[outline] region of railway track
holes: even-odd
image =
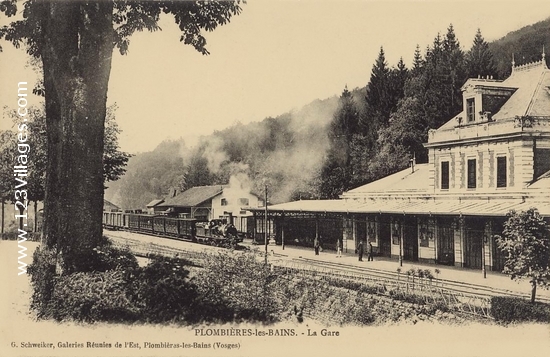
[[[351,278],[358,280],[364,280],[365,276],[368,276],[381,279],[389,279],[412,284],[411,278],[405,273],[400,273],[379,269],[367,267],[359,267],[327,261],[320,262],[319,260],[304,258],[294,258],[293,261],[303,264],[303,268],[315,270],[322,274],[328,274],[340,272],[344,272]],[[489,298],[493,296],[507,296],[525,298],[527,294],[522,294],[518,292],[505,289],[501,289],[477,284],[438,278],[431,279],[431,285],[440,288],[460,293],[471,294]],[[550,303],[550,297],[542,295],[537,297],[537,300]],[[425,285],[430,283],[429,279],[420,279],[417,276],[414,283],[419,285],[419,279]]]
[[[490,297],[495,296],[505,296],[525,298],[526,296],[517,292],[504,289],[500,289],[477,284],[438,278],[430,279],[420,279],[416,276],[414,280],[405,273],[400,273],[369,267],[360,267],[329,261],[322,261],[306,258],[293,258],[278,254],[269,256],[269,263],[278,269],[292,270],[302,274],[314,274],[322,278],[337,278],[352,281],[359,282],[368,286],[379,286],[381,294],[393,290],[412,292],[426,296],[427,301],[439,299],[458,304],[462,304],[467,308],[464,312],[482,316],[489,317]],[[178,256],[200,262],[205,254],[210,250],[219,248],[196,244],[190,244],[186,248],[154,242],[131,238],[110,235],[116,245],[127,247],[137,255],[146,256],[151,253],[169,256]],[[538,296],[537,300],[543,302],[550,303],[550,298],[546,296]],[[258,251],[258,260],[263,259],[263,253]]]

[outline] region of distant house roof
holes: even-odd
[[[121,209],[118,206],[104,199],[104,203],[103,208],[106,210],[117,209]]]
[[[214,197],[223,192],[223,189],[227,186],[219,185],[215,185],[211,186],[199,186],[191,188],[181,193],[174,197],[166,199],[164,203],[157,205],[160,207],[193,207],[198,205]]]
[[[162,199],[155,199],[153,200],[146,205],[147,208],[151,208],[156,206],[164,202],[166,200]]]

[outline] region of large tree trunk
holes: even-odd
[[[62,2],[43,2],[43,41],[42,56],[44,75],[47,133],[47,176],[45,188],[43,238],[46,248],[56,249],[58,266],[66,273],[89,270],[89,257],[102,235],[103,179],[102,153],[108,82],[110,73],[113,48],[112,1],[84,2],[77,1]]]
[[[536,293],[537,284],[536,281],[532,281],[531,284],[532,284],[531,299],[531,303],[535,303]]]

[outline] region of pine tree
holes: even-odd
[[[437,128],[458,113],[462,107],[461,87],[466,78],[464,67],[464,55],[454,32],[454,28],[450,24],[446,36],[442,39],[439,33],[435,38],[432,47],[427,50],[426,58],[424,68],[421,75],[414,85],[407,93],[414,95],[423,103],[428,128]]]
[[[351,164],[351,144],[354,135],[358,133],[359,123],[359,113],[352,94],[346,86],[340,97],[339,106],[330,125],[329,137],[330,145],[325,163],[321,173],[321,197],[326,198],[337,198],[341,193],[350,188],[351,176],[352,171]]]
[[[484,39],[479,28],[478,27],[473,43],[472,47],[466,56],[466,73],[469,78],[492,76],[496,76],[497,74],[496,67],[494,62],[493,55],[489,48],[489,44]]]
[[[451,23],[443,42],[443,49],[444,69],[447,74],[446,83],[447,92],[449,103],[448,109],[445,113],[446,115],[446,119],[448,119],[459,112],[462,105],[461,87],[466,79],[467,77],[465,71],[464,54],[460,47],[460,44],[454,32],[454,28]]]
[[[330,126],[329,138],[331,142],[331,150],[334,158],[339,166],[348,166],[350,158],[349,155],[349,145],[354,134],[358,133],[359,113],[351,93],[346,86],[343,91],[340,97],[339,106],[335,114]]]
[[[421,54],[419,45],[417,43],[414,54],[413,59],[413,63],[411,71],[411,76],[415,76],[419,75],[424,65],[424,62]]]
[[[392,108],[390,108],[391,104],[389,98],[389,92],[388,87],[390,80],[390,71],[387,64],[383,47],[381,47],[378,57],[373,66],[370,79],[367,88],[366,103],[367,105],[368,115],[372,117],[376,126],[384,126],[387,124]]]
[[[397,106],[397,104],[404,96],[404,90],[405,84],[409,76],[409,71],[406,67],[401,56],[397,66],[397,67],[392,69],[391,74],[391,102],[392,112],[394,112]]]

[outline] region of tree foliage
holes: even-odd
[[[118,137],[122,131],[119,127],[115,119],[115,113],[118,106],[115,104],[107,108],[104,135],[104,141],[103,162],[104,168],[103,172],[104,182],[116,181],[126,173],[126,166],[128,161],[132,155],[126,152],[120,150],[118,143]]]
[[[351,145],[354,134],[358,132],[359,122],[359,113],[353,97],[350,91],[346,87],[343,91],[339,101],[339,105],[336,111],[328,133],[330,145],[324,167],[321,173],[322,177],[321,193],[324,198],[336,198],[350,187],[352,175],[351,162],[352,158]]]
[[[0,131],[0,197],[3,202],[12,198],[13,192],[13,165],[17,150],[16,146],[15,133],[11,131],[6,130],[4,131]]]
[[[514,58],[516,65],[525,64],[531,62],[541,60],[541,55],[544,46],[547,52],[550,47],[550,17],[544,20],[512,32],[500,39],[489,43],[489,49],[494,57],[497,74],[497,78],[503,79],[509,76],[511,72],[511,63]],[[546,56],[546,63],[550,68],[550,56]]]
[[[47,158],[47,139],[46,116],[44,108],[40,106],[32,106],[28,108],[28,119],[25,123],[28,127],[28,143],[31,148],[30,158],[28,164],[28,168],[27,189],[29,201],[41,201],[44,199]],[[118,137],[122,132],[117,123],[115,116],[118,105],[114,104],[107,108],[107,112],[105,126],[105,143],[103,157],[103,165],[104,163],[103,175],[105,183],[118,180],[126,171],[126,166],[129,159],[132,155],[119,149]],[[2,170],[9,170],[15,161],[16,151],[16,134],[11,131],[4,131],[1,136],[6,140],[5,145],[10,145],[11,150],[3,155],[7,163],[2,163]],[[16,111],[10,111],[8,114],[16,124],[20,119]],[[13,181],[11,178],[9,182]]]
[[[531,301],[535,302],[536,291],[537,285],[547,289],[550,285],[550,233],[549,226],[540,215],[536,209],[532,208],[528,210],[520,212],[512,211],[508,214],[508,218],[504,225],[504,229],[501,236],[497,236],[497,240],[498,248],[502,250],[507,256],[504,267],[504,272],[510,275],[511,279],[516,280],[528,279],[532,286]]]
[[[462,110],[461,87],[468,76],[466,63],[469,54],[475,52],[474,47],[465,55],[451,24],[444,36],[438,35],[423,55],[418,47],[414,50],[412,67],[408,70],[402,58],[394,65],[388,64],[383,47],[379,52],[372,67],[370,78],[365,87],[342,91],[340,97],[315,102],[298,112],[289,112],[274,118],[268,117],[261,122],[244,125],[239,123],[205,138],[183,158],[185,183],[187,188],[199,185],[226,184],[233,173],[239,170],[249,176],[253,191],[262,192],[265,183],[270,182],[270,191],[276,195],[269,199],[275,202],[304,198],[337,197],[346,190],[381,178],[407,167],[414,156],[419,163],[427,162],[427,151],[422,144],[427,141],[429,129],[437,128]],[[157,178],[161,188],[172,185],[172,175]],[[174,166],[172,171],[179,171],[179,166]]]
[[[466,70],[469,78],[484,77],[492,77],[497,75],[493,56],[489,48],[489,44],[484,39],[479,28],[475,36],[472,47],[466,56]]]
[[[367,93],[365,99],[368,115],[371,123],[373,123],[376,128],[386,125],[392,108],[393,100],[391,93],[392,88],[390,80],[390,69],[388,66],[383,48],[381,46],[378,56],[372,69],[370,79],[367,85]]]
[[[211,31],[228,22],[232,16],[240,14],[240,1],[205,2],[201,1],[40,1],[28,0],[21,4],[14,0],[1,0],[0,9],[8,18],[14,16],[22,5],[22,18],[0,28],[0,38],[9,41],[17,47],[24,45],[28,54],[41,60],[44,75],[42,92],[45,98],[48,155],[46,172],[43,240],[47,248],[56,251],[56,263],[63,272],[69,273],[80,270],[101,237],[104,182],[103,164],[107,91],[110,75],[113,51],[116,47],[122,54],[127,54],[130,36],[137,31],[155,31],[160,29],[157,24],[161,13],[172,16],[181,31],[180,41],[193,47],[202,54],[208,54],[203,31]],[[124,157],[109,156],[107,161],[120,162]]]
[[[158,146],[155,150],[150,152],[139,154],[130,160],[127,168],[127,172],[121,181],[111,186],[119,190],[119,196],[118,202],[121,207],[134,209],[144,207],[147,203],[156,198],[165,197],[170,189],[178,187],[182,176],[186,174],[183,159],[179,154],[183,149],[183,143],[179,141],[165,141]]]

